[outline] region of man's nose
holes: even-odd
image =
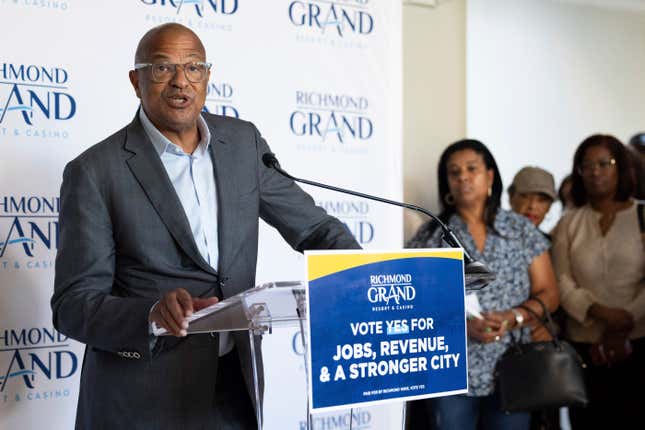
[[[181,88],[184,88],[190,84],[186,77],[185,72],[183,65],[176,65],[175,72],[170,81],[169,81],[171,85]]]

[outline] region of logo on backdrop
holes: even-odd
[[[326,146],[333,145],[335,149],[343,148],[344,151],[365,151],[374,133],[374,123],[370,116],[370,102],[366,97],[359,95],[340,94],[298,90],[295,94],[295,108],[289,115],[289,125],[291,133],[301,141],[314,146],[311,150],[318,150]]]
[[[183,12],[188,14],[192,14],[201,18],[208,14],[232,15],[236,13],[238,10],[239,5],[238,0],[139,0],[146,5],[169,8],[174,8],[177,15]]]
[[[0,329],[0,403],[40,400],[49,400],[70,396],[69,379],[78,371],[80,362],[77,355],[72,350],[67,338],[52,328],[38,327],[15,329]]]
[[[34,9],[46,9],[53,10],[66,11],[70,9],[69,2],[62,0],[10,0],[0,0],[0,5],[11,4],[21,7],[28,7],[33,10]]]
[[[327,414],[318,414],[313,417],[313,424],[312,428],[330,430],[346,430],[350,428],[364,430],[369,430],[372,426],[372,416],[369,411],[358,408],[359,409],[352,409],[347,412],[338,412]],[[299,426],[299,430],[307,430],[307,421],[300,421]]]
[[[53,258],[58,245],[59,235],[58,217],[60,204],[60,197],[24,196],[0,196],[0,269],[46,269],[54,266]]]
[[[76,115],[77,109],[77,103],[69,88],[70,73],[64,68],[56,66],[46,66],[31,64],[0,63],[0,135],[3,136],[50,139],[65,139],[69,137],[67,130],[53,127],[62,127]]]
[[[306,32],[310,35],[323,36],[331,36],[336,38],[359,37],[365,37],[373,33],[375,25],[374,18],[370,11],[370,0],[337,0],[333,1],[325,0],[296,0],[290,2],[288,8],[288,16],[292,25]]]
[[[291,346],[292,352],[297,356],[302,356],[305,354],[305,350],[302,338],[302,331],[298,331],[292,335]]]
[[[235,104],[234,98],[235,94],[235,90],[232,84],[225,82],[219,82],[209,81],[207,91],[206,101],[203,110],[208,113],[237,118],[239,118],[239,111]]]
[[[337,218],[346,225],[357,241],[363,246],[368,245],[374,241],[376,230],[370,216],[370,204],[364,201],[350,201],[341,200],[337,201],[318,201],[316,204],[321,207],[329,214]]]
[[[287,13],[290,25],[295,31],[295,41],[303,43],[339,48],[367,49],[370,36],[374,33],[376,25],[369,0],[295,0],[289,2]]]
[[[158,25],[170,22],[176,22],[198,30],[209,30],[232,31],[232,27],[229,23],[225,23],[221,19],[233,16],[237,14],[240,8],[241,0],[137,0],[138,3],[148,6],[149,11],[154,12],[159,12],[161,15],[150,13],[145,15],[145,21],[154,25]],[[212,20],[217,18],[217,22]]]

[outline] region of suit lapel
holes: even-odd
[[[189,223],[182,205],[167,174],[159,156],[149,140],[137,115],[128,127],[126,140],[124,148],[134,154],[126,162],[165,225],[175,240],[186,254],[202,269],[213,274],[218,274],[202,257],[195,243]]]
[[[237,175],[235,170],[236,166],[233,155],[234,148],[232,144],[228,143],[215,126],[208,123],[211,134],[211,143],[210,148],[215,174],[218,200],[217,208],[218,214],[218,237],[219,259],[218,266],[221,273],[225,273],[233,257],[236,243],[235,217],[239,216],[238,209],[238,200],[239,194],[238,185],[235,179]]]

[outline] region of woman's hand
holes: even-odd
[[[613,308],[596,303],[594,303],[589,309],[588,313],[593,317],[602,321],[605,323],[607,331],[616,332],[630,332],[634,327],[634,318],[632,314],[625,310],[618,308]]]
[[[469,319],[467,322],[468,333],[469,337],[481,343],[489,343],[499,341],[502,337],[514,324],[514,314],[509,310],[505,311],[494,311],[482,313],[483,319],[475,318]]]
[[[595,365],[613,365],[624,361],[629,358],[633,351],[628,332],[614,331],[605,331],[601,342],[595,343],[592,345],[590,351],[592,363]]]

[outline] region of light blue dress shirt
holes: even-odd
[[[197,124],[200,136],[200,141],[192,154],[187,154],[178,146],[165,137],[151,122],[142,108],[139,108],[139,117],[146,133],[156,150],[181,203],[190,225],[193,237],[201,255],[208,264],[217,271],[218,265],[218,255],[217,194],[213,164],[209,151],[211,136],[208,126],[202,116],[198,117]],[[219,355],[222,356],[231,351],[234,345],[232,337],[227,332],[220,333],[219,344]]]
[[[201,255],[210,266],[217,270],[218,262],[217,197],[215,179],[212,160],[208,149],[210,145],[211,135],[205,120],[199,115],[197,123],[200,135],[199,144],[192,154],[187,154],[178,146],[165,137],[152,123],[148,118],[143,109],[139,109],[139,116],[145,131],[159,155],[172,184],[178,196],[190,225],[194,240]]]

